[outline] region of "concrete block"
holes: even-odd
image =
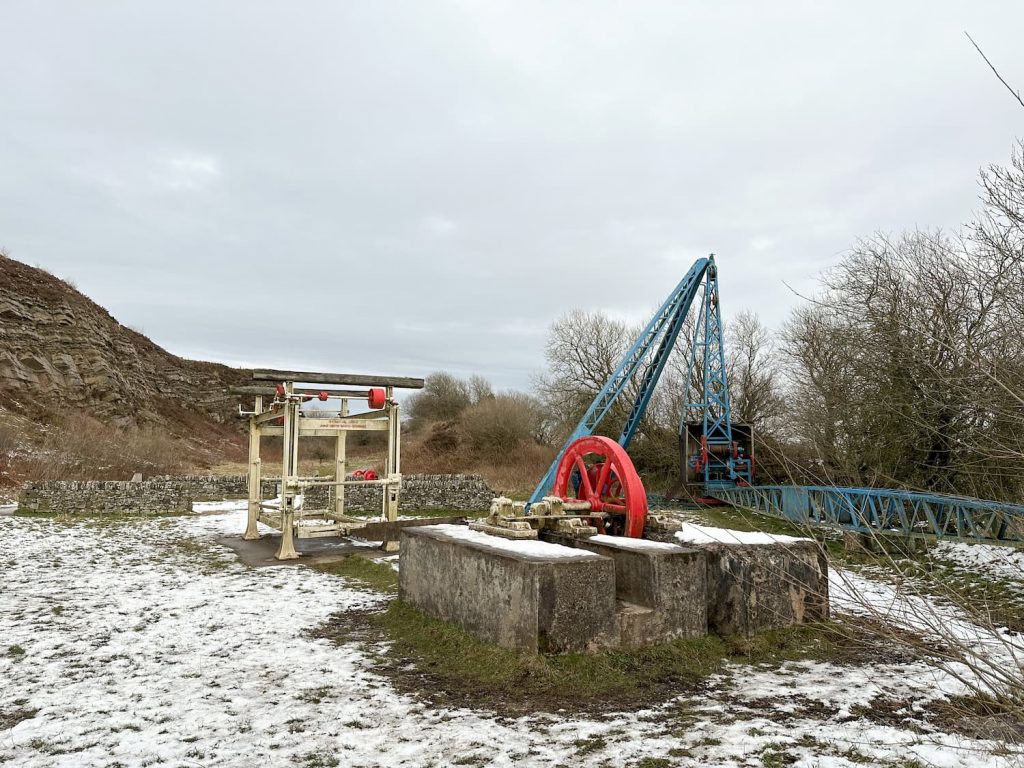
[[[658,540],[696,547],[705,553],[707,572],[707,613],[709,630],[719,635],[748,634],[829,618],[828,565],[824,550],[814,541],[809,539],[699,526],[682,521],[680,531],[650,531],[646,534]]]
[[[581,537],[577,538],[544,532],[544,540],[584,549],[612,559],[615,565],[615,597],[620,601],[619,612],[621,642],[624,647],[636,647],[666,642],[680,637],[700,637],[707,634],[707,573],[705,552],[699,548],[645,540],[606,536]]]
[[[709,544],[699,545],[706,551],[708,596],[708,627],[719,635],[738,634],[748,636],[762,631],[790,626],[810,621],[827,619],[829,615],[827,559],[818,544],[811,540],[781,543],[755,544]]]
[[[401,529],[399,597],[434,617],[458,625],[481,640],[510,648],[554,653],[594,651],[618,645],[616,614],[614,561],[589,552],[538,541],[514,541],[473,531],[464,526],[440,525],[425,527],[410,527]]]

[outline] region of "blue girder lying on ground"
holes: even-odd
[[[813,486],[739,486],[709,490],[709,495],[735,507],[783,518],[797,524],[813,524],[856,532],[915,537],[920,536],[988,543],[1024,544],[1024,506],[955,496],[899,490]]]

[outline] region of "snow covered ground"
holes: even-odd
[[[890,723],[864,715],[878,701],[915,700],[906,716],[933,698],[961,689],[952,677],[921,663],[843,666],[821,663],[792,663],[777,667],[730,666],[701,696],[668,702],[658,709],[588,719],[548,713],[511,720],[481,711],[427,707],[415,697],[397,692],[359,648],[311,638],[307,633],[335,612],[380,606],[384,599],[333,576],[301,567],[246,568],[215,540],[244,530],[243,508],[208,506],[202,516],[102,522],[0,516],[0,764],[32,768],[39,766],[421,766],[476,765],[657,766],[680,765],[735,766],[789,765],[830,768],[860,765],[1013,766],[996,744],[935,732],[922,722]],[[850,585],[863,589],[878,608],[898,612],[899,599],[883,586],[855,576],[834,585],[838,603],[851,602]]]

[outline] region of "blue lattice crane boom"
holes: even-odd
[[[713,262],[707,270],[700,310],[697,316],[694,338],[690,346],[686,399],[680,416],[679,435],[681,446],[685,443],[688,425],[700,424],[699,448],[692,458],[694,475],[701,479],[706,490],[718,487],[731,487],[738,483],[750,484],[753,479],[753,459],[744,455],[734,436],[727,371],[717,267]],[[684,460],[688,459],[683,451]]]
[[[621,448],[626,448],[634,435],[650,401],[655,386],[662,372],[709,265],[713,263],[713,257],[698,259],[655,314],[636,340],[582,417],[529,499],[530,504],[540,501],[552,488],[559,465],[568,448],[580,438],[591,435],[604,418],[646,361],[652,357],[643,377],[639,391],[618,441]]]

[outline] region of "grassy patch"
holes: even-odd
[[[23,647],[15,644],[8,647],[6,654],[8,657],[15,658],[19,658],[25,655],[25,651]]]
[[[693,686],[718,670],[727,653],[723,642],[717,638],[707,637],[632,651],[615,650],[599,654],[575,654],[540,656],[502,648],[480,641],[458,628],[427,616],[408,604],[395,601],[383,612],[371,616],[371,621],[385,630],[399,655],[411,657],[432,674],[458,685],[510,695],[534,696],[554,694],[574,700],[609,698],[622,694],[634,694],[653,684],[669,680]]]
[[[357,555],[352,555],[333,562],[312,563],[308,566],[319,571],[359,582],[366,587],[376,591],[387,593],[397,593],[398,574],[390,564],[376,561]]]
[[[639,649],[616,649],[594,654],[537,655],[504,648],[480,641],[457,627],[432,618],[403,602],[393,600],[383,612],[340,613],[314,633],[341,642],[364,642],[368,648],[377,649],[381,640],[391,640],[390,650],[377,656],[381,669],[400,689],[420,693],[436,703],[463,704],[511,713],[564,710],[597,712],[633,707],[689,692],[700,693],[708,677],[723,670],[727,662],[759,664],[808,659],[835,659],[842,654],[835,624],[805,625],[770,632],[751,638],[706,636]],[[586,754],[599,748],[597,741],[587,740],[576,747]]]
[[[603,750],[606,745],[606,740],[602,737],[597,736],[588,738],[576,740],[573,745],[576,750],[576,757],[582,757]]]
[[[19,723],[32,718],[37,714],[38,710],[20,707],[6,710],[0,710],[0,732],[12,728]]]

